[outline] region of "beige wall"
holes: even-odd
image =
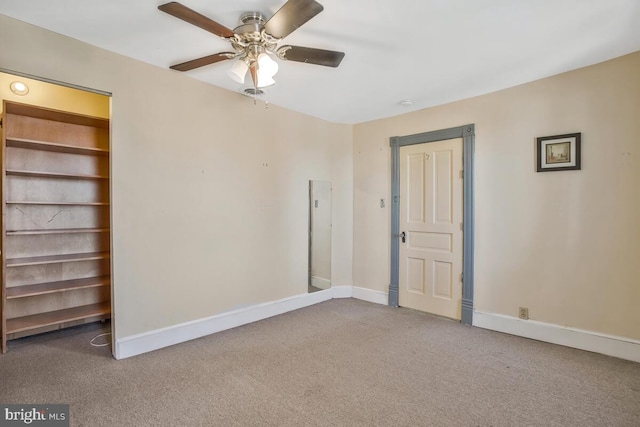
[[[255,106],[252,99],[199,82],[182,74],[126,58],[0,15],[0,67],[112,93],[112,176],[113,278],[115,301],[115,334],[119,338],[217,314],[232,309],[307,292],[308,181],[312,179],[333,182],[333,283],[350,286],[352,278],[352,197],[353,191],[352,126],[333,124],[262,103]]]
[[[0,16],[0,67],[106,91],[112,92],[113,222],[115,329],[118,338],[208,316],[230,309],[303,293],[306,287],[307,261],[308,179],[333,182],[333,223],[332,280],[335,286],[353,284],[363,287],[386,292],[389,281],[389,137],[476,123],[476,309],[516,317],[518,306],[526,306],[534,320],[640,339],[640,311],[634,306],[640,298],[640,211],[638,143],[632,131],[640,113],[640,53],[499,92],[393,118],[352,126],[332,124],[275,107],[254,106],[250,99],[198,82],[178,73],[154,67]],[[583,139],[582,171],[536,173],[534,167],[534,137],[582,131]],[[387,208],[380,208],[379,198],[387,200]]]
[[[636,307],[640,297],[640,143],[634,131],[640,116],[640,52],[615,60],[498,92],[397,117],[356,125],[354,133],[354,285],[387,292],[389,280],[389,242],[390,208],[380,209],[379,200],[390,196],[390,161],[389,138],[474,123],[476,127],[476,206],[475,309],[517,317],[519,306],[528,307],[531,319],[550,323],[636,339],[640,339],[640,310]],[[535,173],[535,137],[582,132],[582,171]]]

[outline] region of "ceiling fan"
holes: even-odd
[[[305,47],[286,45],[278,47],[279,42],[322,11],[324,7],[314,0],[288,0],[268,21],[258,12],[245,13],[240,17],[241,25],[232,30],[203,15],[177,2],[171,2],[158,6],[159,10],[219,36],[230,43],[235,52],[221,52],[174,65],[169,68],[180,71],[187,71],[226,60],[237,59],[227,74],[238,83],[243,83],[248,70],[252,78],[254,93],[258,93],[259,88],[269,86],[275,83],[273,76],[278,72],[278,64],[270,56],[285,60],[334,67],[340,64],[345,54],[342,52]]]

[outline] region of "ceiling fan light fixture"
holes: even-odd
[[[271,75],[266,74],[259,70],[257,74],[257,85],[256,83],[257,88],[263,88],[274,85],[275,84],[275,80],[273,79]]]
[[[248,69],[248,66],[244,59],[239,59],[234,62],[232,66],[227,73],[230,78],[238,83],[243,84],[245,79],[246,74]]]
[[[272,77],[278,72],[279,67],[276,61],[275,61],[266,53],[260,53],[257,59],[258,63],[258,67],[260,71]]]

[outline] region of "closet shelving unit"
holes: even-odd
[[[4,101],[2,116],[2,213],[1,254],[2,262],[1,313],[2,353],[7,352],[7,340],[84,323],[108,319],[111,313],[110,290],[109,144],[109,120],[13,102]]]

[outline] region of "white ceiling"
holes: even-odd
[[[337,69],[294,62],[281,62],[275,84],[262,99],[274,104],[334,122],[355,123],[391,116],[490,92],[592,64],[640,50],[640,0],[319,0],[325,10],[283,40],[287,44],[343,51],[347,55]],[[228,43],[212,34],[157,10],[164,0],[0,0],[0,13],[142,61],[164,67],[214,53],[231,50]],[[232,29],[243,12],[259,11],[269,18],[286,0],[180,0],[182,4]],[[191,77],[237,92],[241,87],[225,75],[232,62],[226,61],[186,73]],[[399,105],[407,98],[414,102],[410,107]]]

